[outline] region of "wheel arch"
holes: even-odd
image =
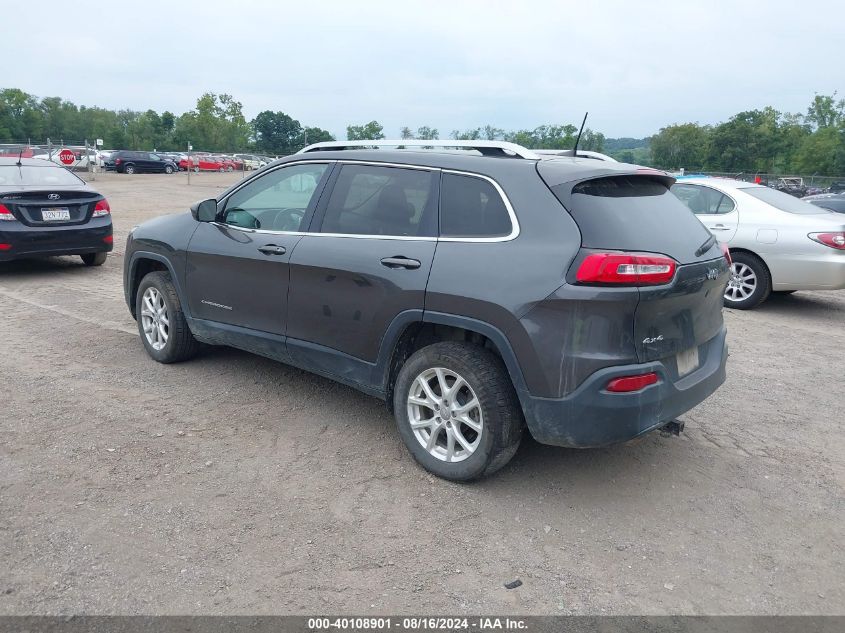
[[[503,332],[494,326],[479,320],[463,316],[437,312],[413,310],[398,315],[391,324],[382,342],[379,360],[377,364],[378,380],[383,387],[388,407],[392,407],[392,397],[395,380],[404,362],[416,351],[431,344],[442,341],[464,341],[473,343],[492,351],[502,359],[512,383],[521,401],[524,393],[528,391],[522,370],[512,346]]]
[[[765,256],[748,248],[742,247],[731,247],[729,243],[728,248],[732,256],[735,253],[742,253],[754,256],[761,260],[766,268],[769,275],[771,281],[774,283],[774,279],[771,266],[769,264]]]
[[[189,309],[185,301],[180,283],[171,262],[160,254],[142,251],[133,252],[129,265],[125,284],[127,304],[133,317],[137,319],[135,301],[137,291],[142,279],[151,272],[163,271],[169,274],[179,296],[183,311],[189,316]]]

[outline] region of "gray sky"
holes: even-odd
[[[782,111],[804,112],[814,93],[845,92],[843,75],[845,3],[819,0],[793,1],[561,1],[319,0],[311,2],[148,0],[137,1],[15,2],[14,29],[4,29],[0,84],[44,96],[61,96],[81,105],[180,112],[191,109],[202,92],[230,93],[243,104],[247,119],[266,109],[285,111],[305,124],[323,127],[344,139],[346,124],[379,120],[389,138],[397,136],[401,126],[431,125],[445,138],[451,131],[489,124],[507,129],[532,128],[545,123],[576,123],[589,110],[588,126],[609,136],[645,136],[672,122],[720,122],[739,111],[771,105]]]

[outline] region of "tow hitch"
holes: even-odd
[[[661,435],[665,437],[674,436],[679,436],[682,431],[683,433],[685,422],[677,420],[672,420],[660,428]]]

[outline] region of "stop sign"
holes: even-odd
[[[62,149],[58,155],[60,160],[62,164],[67,165],[72,165],[75,161],[75,155],[71,150],[67,149]]]

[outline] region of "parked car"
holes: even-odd
[[[804,197],[802,200],[811,204],[839,213],[845,213],[845,193],[829,193]]]
[[[253,170],[258,169],[262,166],[261,162],[259,158],[253,155],[249,154],[235,154],[234,157],[240,160],[243,164],[246,170]]]
[[[767,299],[771,292],[790,292],[798,290],[831,290],[845,288],[845,218],[774,189],[731,179],[708,178],[684,180],[672,186],[672,190],[720,240],[729,246],[732,259],[732,276],[725,292],[725,306],[744,309],[754,308]]]
[[[432,472],[447,479],[466,480],[494,472],[514,456],[525,424],[538,441],[559,446],[592,447],[624,441],[663,426],[708,397],[725,379],[726,350],[721,298],[730,273],[727,259],[716,240],[668,189],[674,180],[663,172],[589,159],[539,160],[539,155],[511,143],[465,141],[497,158],[435,151],[343,150],[357,142],[318,143],[243,180],[217,197],[194,204],[190,213],[156,218],[133,228],[126,243],[124,277],[125,297],[149,356],[162,364],[185,360],[196,354],[199,342],[237,347],[306,369],[386,400],[395,415],[399,433],[415,459]],[[366,141],[367,145],[402,144],[396,141]]]
[[[87,151],[83,148],[70,149],[74,156],[74,163],[71,165],[65,165],[60,159],[61,148],[55,148],[50,151],[42,148],[31,157],[38,159],[51,161],[63,167],[74,169],[87,169],[91,165],[100,165],[103,160],[99,152],[93,149]]]
[[[806,196],[806,188],[802,178],[798,177],[783,177],[777,179],[775,186],[777,190],[799,198]]]
[[[151,152],[119,150],[112,152],[105,164],[106,170],[113,170],[119,173],[131,174],[140,173],[165,173],[170,174],[178,170],[178,165],[172,160]]]
[[[828,188],[828,192],[833,193],[840,193],[845,192],[845,181],[837,181],[832,183]]]
[[[193,169],[195,172],[204,171],[217,171],[222,172],[226,171],[226,167],[220,158],[207,154],[195,154],[191,156],[193,163]]]
[[[102,266],[113,246],[112,225],[109,204],[105,198],[70,171],[51,162],[39,159],[0,158],[0,261],[54,255],[79,255],[87,266]]]

